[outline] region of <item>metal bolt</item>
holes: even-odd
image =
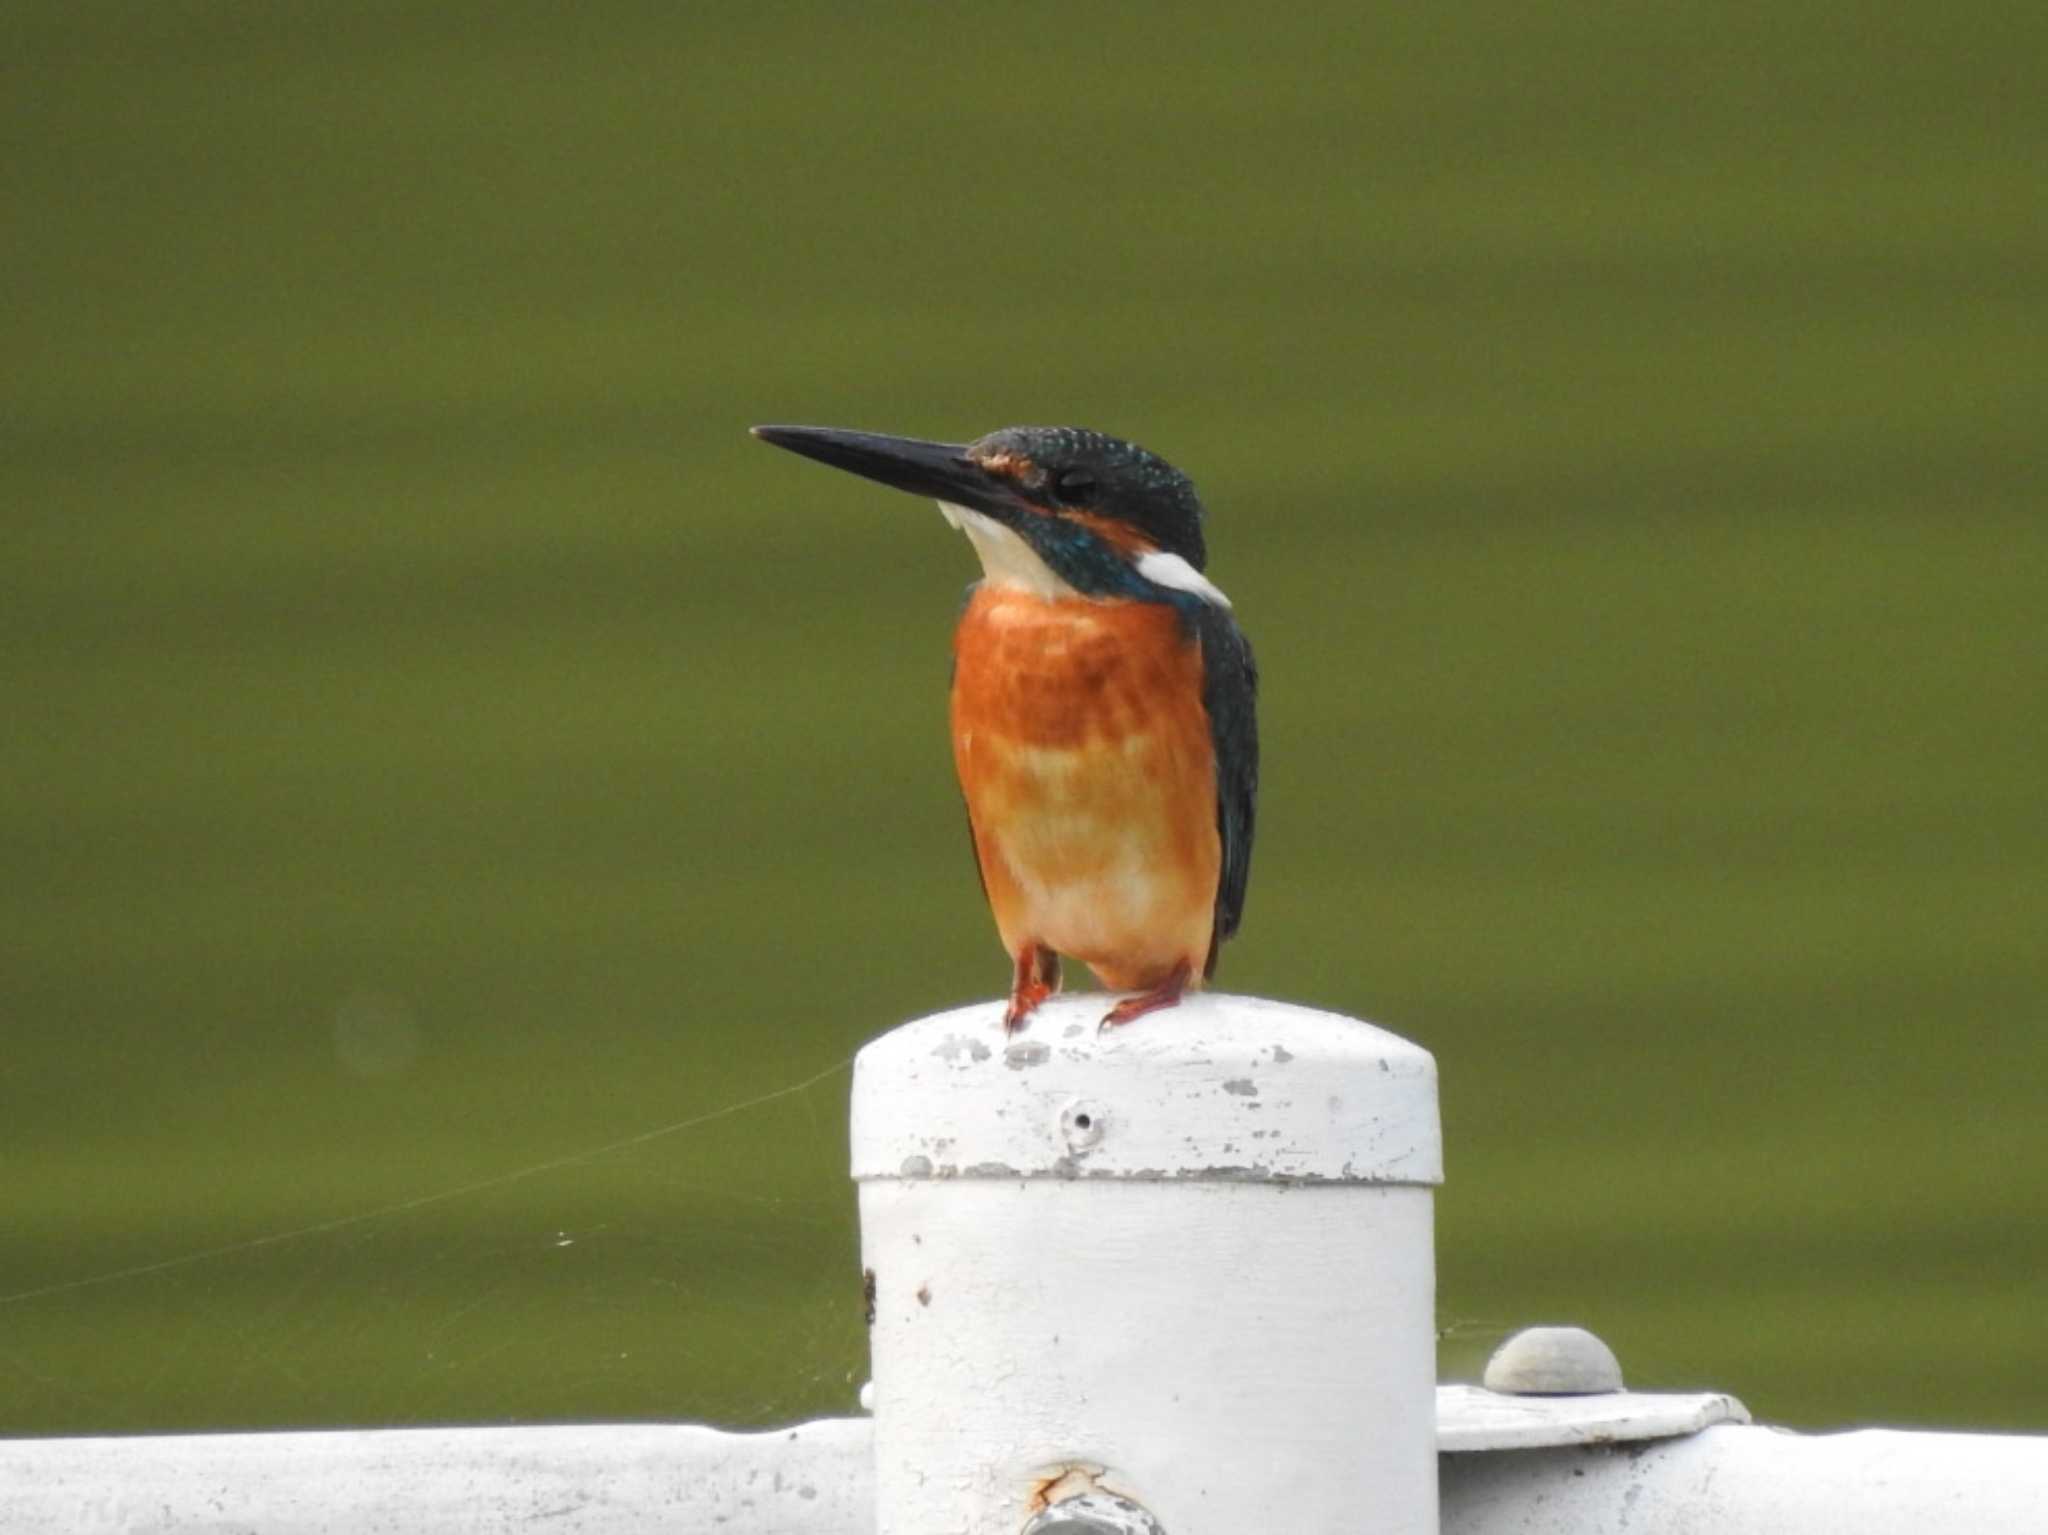
[[[1142,1507],[1122,1497],[1098,1491],[1090,1491],[1065,1499],[1035,1514],[1023,1528],[1022,1535],[1165,1535],[1163,1527]]]
[[[1518,1395],[1591,1395],[1624,1390],[1621,1368],[1612,1350],[1592,1332],[1578,1326],[1540,1326],[1523,1329],[1506,1340],[1490,1358],[1483,1376],[1484,1387],[1495,1392]]]

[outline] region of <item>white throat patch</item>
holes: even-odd
[[[989,516],[955,504],[940,502],[939,507],[948,524],[965,533],[980,559],[988,584],[1018,589],[1048,600],[1075,598],[1082,594],[1056,574],[1023,537]],[[1133,565],[1138,575],[1156,585],[1191,594],[1226,611],[1232,607],[1229,598],[1181,555],[1157,550],[1142,554]]]
[[[938,503],[947,523],[965,533],[980,559],[988,583],[995,586],[1016,588],[1049,601],[1079,597],[1078,591],[1052,571],[1024,538],[987,515],[951,503]]]

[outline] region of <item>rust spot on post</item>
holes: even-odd
[[[1028,1506],[1029,1512],[1036,1513],[1090,1491],[1102,1490],[1099,1480],[1107,1468],[1098,1464],[1076,1462],[1054,1467],[1049,1474],[1038,1479],[1033,1484]]]

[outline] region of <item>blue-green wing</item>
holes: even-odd
[[[1226,609],[1205,602],[1194,617],[1204,662],[1204,704],[1209,720],[1216,775],[1218,825],[1222,854],[1213,933],[1204,975],[1213,975],[1221,943],[1238,931],[1244,909],[1254,834],[1258,776],[1258,744],[1256,718],[1257,667],[1251,646]]]

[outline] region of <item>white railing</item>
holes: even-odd
[[[9,1535],[232,1532],[296,1535],[472,1535],[531,1528],[554,1535],[875,1535],[873,1426],[867,1418],[817,1422],[766,1433],[733,1435],[691,1426],[640,1425],[391,1430],[0,1442],[0,1528]],[[1448,1388],[1438,1407],[1447,1442],[1438,1459],[1443,1535],[1856,1535],[2037,1534],[2048,1527],[2048,1441],[2035,1438],[1867,1430],[1815,1437],[1725,1422],[1668,1438],[1633,1439],[1576,1421],[1542,1448],[1452,1448],[1461,1439],[1484,1439],[1486,1412],[1470,1413],[1472,1388]],[[1339,1528],[1352,1535],[1379,1530],[1368,1507]],[[1544,1437],[1540,1403],[1518,1435]],[[1072,1531],[1115,1531],[1074,1517]],[[1724,1398],[1676,1398],[1656,1404],[1724,1402]],[[1276,1524],[1259,1527],[1279,1535],[1302,1527]]]
[[[1605,1348],[1583,1333],[1541,1330],[1510,1341],[1482,1388],[1433,1385],[1431,1189],[1441,1176],[1434,1065],[1425,1051],[1353,1019],[1256,1000],[1210,996],[1130,1028],[1098,1035],[1099,1002],[1049,1002],[1020,1036],[1005,1039],[993,1004],[907,1024],[863,1051],[856,1073],[852,1154],[874,1301],[872,1416],[747,1435],[660,1425],[395,1430],[0,1442],[0,1532],[484,1532],[532,1527],[559,1535],[624,1535],[653,1530],[744,1535],[1504,1535],[1669,1532],[2048,1533],[2048,1439],[1878,1431],[1806,1437],[1753,1426],[1732,1397],[1630,1394]]]

